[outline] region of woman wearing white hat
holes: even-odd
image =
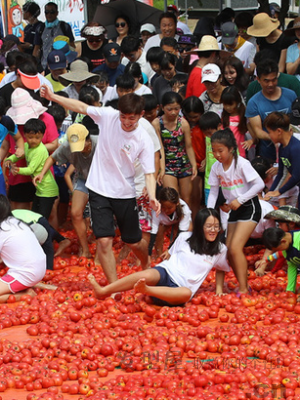
[[[293,42],[293,41],[285,35],[283,33],[279,28],[280,23],[278,19],[272,18],[266,13],[258,13],[253,19],[253,25],[247,29],[247,35],[253,36],[257,38],[257,44],[260,51],[266,49],[271,50],[274,55],[272,58],[278,63],[279,67],[279,72],[285,72],[286,57],[287,49]]]

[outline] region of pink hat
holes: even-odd
[[[20,125],[24,125],[29,119],[34,118],[38,118],[42,114],[47,111],[47,108],[43,107],[39,101],[33,99],[29,93],[25,90],[21,88],[16,88],[13,92],[11,97],[11,101],[12,107],[9,108],[6,114],[11,117],[16,124]]]

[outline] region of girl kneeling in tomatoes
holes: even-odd
[[[217,212],[213,209],[201,209],[195,217],[193,232],[182,232],[175,241],[170,250],[170,258],[162,262],[158,266],[129,275],[106,286],[102,287],[97,283],[93,275],[89,275],[89,280],[98,298],[108,296],[114,293],[134,289],[138,292],[151,296],[156,304],[173,306],[183,304],[190,300],[195,294],[213,267],[216,267],[216,293],[221,294],[223,290],[224,276],[224,272],[230,270],[227,261],[227,249],[225,245],[220,242],[220,235],[221,227],[220,218]]]
[[[40,283],[46,272],[46,256],[34,233],[29,226],[17,218],[13,217],[8,199],[4,195],[0,195],[0,255],[8,270],[6,274],[0,278],[0,303],[6,302],[10,295],[17,293],[14,299],[19,300],[25,294],[32,296],[37,295],[32,288],[33,286],[44,289],[56,289],[56,286],[47,285]]]

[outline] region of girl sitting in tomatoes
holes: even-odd
[[[93,275],[89,275],[89,280],[93,287],[97,298],[108,296],[114,293],[134,289],[138,292],[151,296],[155,304],[172,306],[177,305],[181,305],[189,301],[195,294],[212,268],[216,267],[216,294],[223,293],[224,273],[230,270],[227,261],[227,249],[225,245],[220,242],[220,238],[221,224],[219,215],[214,209],[208,208],[198,212],[195,219],[193,232],[182,232],[178,237],[169,251],[170,253],[170,259],[162,261],[158,266],[129,275],[106,286],[102,287],[97,283]]]

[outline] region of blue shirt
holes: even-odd
[[[265,97],[261,91],[255,94],[249,101],[247,105],[245,117],[250,118],[260,116],[262,124],[263,126],[263,123],[268,114],[275,111],[281,112],[287,114],[291,112],[291,106],[293,102],[297,97],[294,91],[286,88],[281,88],[281,95],[279,99],[275,100],[270,100]],[[260,140],[258,146],[258,151],[259,155],[270,160],[275,161],[276,159],[276,153],[274,144],[269,140]]]
[[[108,67],[106,63],[103,64],[93,70],[93,73],[95,73],[99,71],[102,71],[107,73],[109,80],[109,84],[110,86],[114,86],[116,83],[116,81],[117,77],[123,74],[125,69],[125,66],[121,64],[115,69],[112,69]]]

